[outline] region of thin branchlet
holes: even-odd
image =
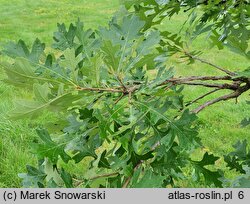
[[[215,99],[208,101],[202,105],[192,111],[195,113],[198,113],[205,108],[214,104],[218,102],[228,100],[233,98],[237,98],[243,93],[250,89],[250,79],[246,77],[234,77],[227,75],[225,76],[195,76],[185,77],[173,78],[169,79],[158,85],[158,87],[161,87],[165,89],[168,84],[167,89],[171,88],[172,86],[179,85],[202,86],[208,88],[215,88],[215,89],[205,94],[198,97],[187,104],[186,103],[186,107],[202,99],[211,94],[220,90],[229,90],[234,91],[230,94],[221,96]],[[117,87],[108,87],[110,88],[102,87],[75,87],[79,91],[105,92],[112,93],[121,93],[120,97],[115,100],[116,105],[124,96],[129,95],[129,102],[131,103],[132,96],[135,92],[139,90],[142,84],[137,84],[130,86],[125,86],[121,79],[119,79],[121,86]],[[222,82],[220,83],[212,83],[212,81]],[[226,81],[232,83],[223,83]]]

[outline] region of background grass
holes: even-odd
[[[48,45],[51,45],[53,32],[56,30],[56,24],[64,22],[68,25],[71,22],[75,22],[78,17],[82,20],[87,28],[96,28],[100,26],[106,25],[113,12],[117,10],[119,6],[119,0],[74,0],[76,1],[64,0],[59,1],[53,0],[39,0],[35,1],[21,0],[0,0],[0,47],[10,40],[15,41],[22,39],[30,46],[37,37]],[[20,187],[20,181],[17,174],[21,172],[25,172],[25,165],[34,163],[35,159],[30,152],[30,143],[36,139],[35,128],[49,120],[53,121],[53,117],[49,113],[34,121],[23,120],[17,121],[11,121],[6,118],[6,114],[13,106],[12,102],[16,98],[30,95],[24,91],[21,91],[5,84],[0,81],[0,187]],[[249,93],[246,93],[238,99],[237,105],[234,100],[219,103],[206,109],[199,114],[200,134],[207,151],[213,152],[220,157],[232,150],[232,145],[238,140],[246,139],[250,142],[250,127],[242,129],[238,123],[245,117],[250,115],[249,108],[244,101],[249,97]],[[199,49],[205,51],[202,57],[221,66],[229,68],[232,70],[240,70],[246,68],[249,62],[242,57],[234,54],[227,50],[219,51],[215,48],[208,50],[209,46],[204,36],[200,36],[192,45],[195,49]],[[187,65],[178,59],[178,55],[169,60],[169,66],[175,66],[178,75],[207,75],[216,73],[221,74],[210,67],[197,62],[193,65]],[[177,32],[186,17],[183,14],[175,17],[170,21],[165,21],[161,27],[168,30]],[[184,91],[186,100],[191,100],[207,91],[201,88],[186,87]],[[0,69],[0,80],[5,77],[4,72]],[[196,152],[193,158],[199,158],[201,154]],[[225,168],[220,160],[218,164],[221,168]],[[218,93],[207,98],[207,99],[218,96]],[[233,173],[228,173],[229,178]],[[182,184],[190,187],[190,184]],[[0,55],[0,60],[4,59]]]

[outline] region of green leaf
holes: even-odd
[[[236,150],[232,152],[228,155],[234,156],[236,156],[241,160],[249,160],[249,167],[250,165],[250,151],[247,151],[247,140],[245,140],[241,142],[239,141],[234,145],[233,146],[235,149]]]
[[[48,104],[49,106],[49,103],[45,104],[41,102],[37,101],[18,100],[16,100],[14,104],[15,104],[15,109],[9,112],[9,117],[13,119],[21,119],[26,117],[30,118],[34,118],[39,116],[43,110],[44,111],[47,107]]]
[[[250,186],[250,168],[246,166],[243,167],[245,174],[238,176],[234,179],[231,182],[231,186],[229,187],[238,188],[249,188]]]
[[[156,158],[150,165],[154,170],[157,174],[165,175],[168,179],[167,183],[172,185],[173,187],[174,183],[175,182],[171,181],[172,179],[179,180],[188,179],[184,176],[184,172],[183,169],[187,164],[187,157],[189,156],[187,152],[182,149],[176,142],[173,142],[173,144],[168,149],[163,145],[158,146],[156,149]]]
[[[239,172],[244,174],[245,173],[246,173],[243,167],[243,166],[247,166],[250,167],[250,151],[247,150],[247,140],[245,140],[242,142],[238,141],[233,147],[234,147],[235,151],[231,152],[227,155],[224,155],[224,159],[227,164],[227,168],[228,166],[230,169],[230,170],[234,169]]]
[[[68,117],[68,121],[69,125],[63,129],[63,131],[69,133],[69,134],[76,133],[80,131],[81,127],[84,128],[85,128],[87,122],[88,121],[84,122],[80,120],[76,117],[72,115]]]
[[[61,171],[61,175],[60,173],[62,180],[63,180],[66,187],[67,188],[73,188],[74,186],[73,185],[73,181],[71,175],[63,169]]]
[[[147,104],[137,101],[135,101],[135,103],[142,107],[146,108],[154,117],[154,121],[155,123],[161,119],[169,123],[171,133],[173,136],[177,136],[181,146],[186,149],[192,149],[200,144],[200,141],[198,137],[197,138],[198,133],[196,127],[193,127],[193,123],[196,119],[197,118],[195,114],[191,114],[188,110],[184,111],[181,117],[177,120],[173,120],[168,116],[165,113],[168,108],[167,106],[163,106],[163,110],[160,110],[160,107],[156,108],[154,104],[147,103]]]
[[[86,81],[93,86],[100,86],[101,79],[105,78],[108,73],[108,72],[103,65],[103,62],[101,57],[97,55],[93,57],[90,57],[88,62],[85,64],[81,70],[82,74],[86,77]]]
[[[44,83],[43,85],[36,83],[33,85],[33,89],[34,95],[36,100],[39,101],[46,103],[49,101],[49,94],[51,94],[51,89],[50,91],[49,85],[48,83]]]
[[[240,72],[238,72],[236,77],[243,77],[250,78],[250,67],[245,70]]]
[[[173,77],[173,68],[167,69],[164,67],[160,67],[157,71],[157,75],[154,80],[150,83],[150,88],[152,89],[160,85],[167,80]]]
[[[44,43],[41,43],[39,39],[36,39],[34,43],[33,44],[32,49],[28,58],[31,61],[35,63],[38,63],[42,55],[44,55],[45,45]]]
[[[160,40],[160,32],[158,31],[154,31],[152,32],[151,32],[143,38],[141,38],[141,42],[139,39],[139,45],[135,48],[136,52],[136,56],[131,59],[130,59],[129,63],[125,68],[126,72],[128,72],[132,69],[136,69],[137,67],[134,65],[142,65],[141,59],[144,63],[145,61],[146,54],[147,55],[151,55],[152,57],[153,51],[153,50],[158,44]],[[147,62],[147,65],[149,65],[149,62]],[[147,67],[149,69],[153,67]]]
[[[28,61],[22,58],[18,58],[12,66],[10,63],[5,62],[1,62],[1,64],[0,64],[4,69],[8,77],[9,78],[4,80],[4,81],[11,84],[18,86],[28,86],[32,87],[33,85],[33,83],[38,82],[38,81],[40,77],[37,77],[35,74],[35,69],[33,66],[32,67]]]
[[[105,168],[110,169],[110,165],[108,161],[105,156],[106,156],[107,151],[106,150],[104,151],[103,152],[100,157],[100,159],[98,165],[99,168]]]
[[[47,177],[46,175],[46,181],[49,183],[47,184],[48,186],[50,182],[51,185],[56,185],[56,187],[62,186],[63,184],[63,182],[61,176],[59,175],[57,166],[51,162],[50,162],[48,158],[45,158],[44,161],[41,166],[43,167],[44,173],[46,173]]]
[[[247,178],[240,178],[236,187],[239,188],[250,188],[250,176]]]
[[[205,181],[205,182],[207,185],[211,185],[213,184],[217,187],[222,187],[222,181],[218,180],[223,176],[217,171],[210,171],[209,169],[205,168],[205,166],[210,165],[215,165],[215,160],[216,162],[219,158],[220,157],[216,157],[212,154],[209,155],[207,152],[204,155],[202,160],[200,161],[192,161],[192,163],[194,167],[194,173],[198,181],[200,178],[200,174],[203,174]]]
[[[44,176],[44,175],[41,170],[38,169],[32,166],[28,165],[26,167],[28,174],[32,176],[36,176],[39,175],[40,176]]]
[[[137,55],[145,55],[150,54],[152,49],[154,46],[158,46],[158,44],[160,41],[160,32],[158,31],[151,31],[153,32],[149,32],[145,37],[142,42],[141,42],[136,50],[137,51]]]
[[[81,151],[80,151],[71,158],[76,162],[74,163],[78,163],[81,162],[84,158],[89,156],[94,158],[96,159],[97,157],[94,150],[91,148],[85,147],[87,148],[82,148]]]
[[[224,161],[227,163],[227,167],[231,168],[230,169],[230,170],[234,169],[239,172],[241,173],[245,173],[244,169],[243,168],[242,163],[241,165],[236,157],[230,157],[229,155],[225,155],[224,157]]]
[[[65,24],[57,24],[58,30],[59,31],[55,32],[53,38],[55,42],[53,43],[52,47],[56,49],[62,50],[66,50],[68,48],[73,48],[74,44],[74,40],[76,33],[76,26],[75,26],[71,23],[68,30],[66,28]]]
[[[139,19],[136,15],[131,15],[129,16],[125,16],[123,19],[121,26],[119,30],[119,33],[124,37],[123,42],[124,40],[124,46],[127,46],[126,43],[140,36],[140,32],[144,25],[144,22]]]
[[[195,124],[194,123],[197,118],[197,117],[195,114],[191,113],[187,110],[185,110],[179,119],[174,121],[170,124],[170,131],[172,135],[176,135],[177,136],[180,143],[180,146],[184,148],[185,149],[192,149],[201,145],[199,144],[201,143],[199,138],[198,135],[197,127],[193,125]]]
[[[108,180],[108,185],[109,183],[108,188],[122,188],[122,180],[121,175],[119,175],[115,177],[110,177],[106,180]]]
[[[248,126],[249,124],[250,126],[250,118],[244,118],[241,122],[241,126],[244,127]]]
[[[78,21],[76,23],[76,33],[77,41],[75,38],[75,42],[77,45],[75,46],[76,54],[77,55],[81,53],[82,53],[84,57],[88,60],[93,54],[94,51],[99,49],[100,47],[100,40],[96,38],[96,34],[93,30],[89,29],[85,31],[84,28],[83,24],[78,18]]]
[[[244,56],[248,59],[250,59],[250,52],[247,52],[248,46],[248,45],[247,41],[243,41],[239,40],[240,39],[236,36],[231,36],[227,39],[228,41],[228,43],[226,45],[231,51]],[[244,32],[248,32],[249,33],[249,30],[244,31]],[[248,39],[250,35],[248,33],[248,37],[247,37]],[[240,40],[243,36],[241,35],[240,38],[241,36]]]
[[[78,79],[78,63],[82,60],[82,56],[81,55],[75,56],[75,51],[76,50],[67,48],[64,52],[64,59],[59,62],[59,65],[65,68],[70,70],[71,79],[75,82],[77,83]]]
[[[58,188],[61,186],[57,185],[57,183],[52,179],[47,182],[47,186],[45,187],[50,188]]]
[[[37,132],[38,136],[42,139],[43,143],[41,144],[35,144],[33,145],[33,149],[40,159],[49,158],[49,160],[53,163],[51,164],[56,164],[60,155],[60,157],[66,164],[70,159],[71,161],[71,157],[67,154],[66,153],[64,149],[65,149],[66,144],[64,143],[57,143],[51,140],[51,138],[49,134],[46,130],[40,129],[38,129]]]
[[[159,188],[163,187],[164,180],[167,178],[164,176],[163,176],[156,174],[153,172],[149,170],[147,170],[144,175],[139,181],[139,182],[135,184],[132,186],[130,187],[135,188]]]
[[[29,88],[33,87],[34,82],[35,83],[42,82],[50,82],[54,84],[62,83],[62,82],[54,80],[54,79],[41,76],[39,76],[35,73],[36,69],[27,59],[21,58],[17,58],[14,64],[13,65],[9,63],[5,62],[1,62],[0,65],[5,71],[8,77],[8,78],[4,80],[7,83],[20,87],[25,87]]]
[[[132,151],[131,150],[130,156],[131,154],[129,161],[128,159],[128,163],[132,163],[135,168],[141,160],[142,161],[146,161],[154,157],[153,154],[153,153],[154,152],[150,151],[142,155],[138,155],[136,152]]]
[[[94,128],[86,130],[86,126],[87,122],[85,124],[83,123],[78,123],[75,131],[72,130],[72,126],[70,127],[65,128],[64,131],[67,129],[72,131],[68,131],[69,134],[66,139],[67,143],[65,147],[65,151],[70,151],[75,155],[71,158],[77,163],[78,163],[84,159],[85,157],[89,156],[94,158],[97,159],[97,155],[96,155],[95,151],[100,145],[100,139],[95,134],[93,130]]]
[[[42,101],[37,101],[19,100],[15,102],[15,109],[10,112],[9,116],[14,119],[18,119],[26,117],[33,118],[38,117],[44,110],[49,109],[52,111],[58,111],[67,110],[67,108],[73,105],[73,102],[82,97],[80,96],[82,95],[75,95],[71,93],[65,93],[62,95],[60,95],[46,102]]]
[[[28,188],[36,188],[40,187],[40,186],[43,182],[46,176],[46,174],[41,170],[29,165],[26,166],[27,172],[28,173],[21,173],[17,175],[22,179],[22,186]]]
[[[33,44],[31,51],[30,52],[24,41],[20,40],[19,40],[17,44],[16,44],[12,42],[8,43],[4,48],[3,53],[13,58],[22,57],[27,59],[31,61],[31,62],[38,63],[42,55],[44,54],[45,44],[43,43],[38,39],[36,39]]]
[[[104,61],[108,67],[111,72],[112,72],[116,71],[119,65],[119,57],[118,53],[120,50],[120,46],[118,45],[113,45],[111,41],[103,41],[102,46],[101,48],[105,56],[104,59]]]
[[[156,0],[156,1],[159,5],[163,6],[169,3],[170,0]]]
[[[43,129],[37,129],[38,136],[39,136],[42,141],[48,144],[54,144],[54,143],[51,138],[47,130]]]
[[[137,16],[133,15],[129,15],[131,16],[125,16],[122,21],[121,25],[119,25],[115,23],[111,24],[109,29],[102,28],[100,31],[100,36],[106,41],[111,41],[113,45],[116,49],[114,50],[118,50],[118,46],[117,48],[116,45],[120,45],[120,50],[118,54],[116,51],[111,51],[111,47],[109,42],[106,42],[104,49],[105,51],[108,55],[109,59],[108,61],[110,61],[110,57],[113,57],[112,61],[113,63],[112,67],[113,66],[118,73],[123,72],[127,63],[126,62],[131,56],[132,48],[131,50],[133,43],[134,45],[134,40],[138,39],[141,35],[141,31],[143,27],[144,23],[144,22],[140,20]],[[118,66],[117,64],[118,58],[119,59]],[[119,57],[116,56],[118,55]]]

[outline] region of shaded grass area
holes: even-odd
[[[52,44],[52,37],[53,33],[56,29],[56,22],[60,23],[65,22],[68,26],[70,22],[75,22],[78,17],[84,22],[87,28],[96,28],[101,25],[105,25],[112,14],[117,9],[119,4],[118,0],[78,0],[74,1],[66,0],[59,1],[51,0],[42,0],[36,1],[16,0],[10,1],[4,0],[0,0],[0,46],[11,40],[16,41],[21,38],[30,45],[37,37],[48,45]],[[25,165],[34,163],[35,159],[30,152],[31,148],[30,145],[37,137],[34,129],[49,120],[53,121],[55,119],[49,113],[34,121],[23,120],[17,121],[11,121],[7,119],[5,115],[13,106],[12,101],[17,98],[23,95],[29,97],[29,92],[21,91],[5,84],[0,81],[0,187],[20,187],[20,181],[17,174],[21,172],[25,172]],[[250,115],[250,110],[244,100],[249,98],[249,93],[246,93],[238,99],[237,105],[234,100],[219,103],[202,111],[199,115],[200,135],[207,151],[212,152],[219,156],[226,154],[232,150],[232,145],[238,140],[246,139],[250,142],[250,128],[241,128],[239,124],[243,118]],[[241,70],[247,67],[249,63],[246,59],[227,50],[219,51],[215,48],[206,51],[209,46],[205,39],[205,36],[202,36],[191,45],[196,49],[200,49],[204,51],[202,57],[221,66],[229,68],[232,70]],[[208,66],[198,63],[191,65],[187,65],[180,60],[178,54],[169,60],[169,67],[174,66],[178,75],[211,75],[215,73],[224,75]],[[186,16],[181,15],[176,17],[171,21],[167,21],[161,26],[170,31],[174,31],[178,32],[181,24],[184,20]],[[187,87],[184,90],[185,96],[185,100],[191,100],[206,92],[203,88]],[[194,154],[194,159],[199,159],[202,153],[199,152]],[[205,99],[208,100],[218,96],[219,92]],[[222,168],[227,169],[219,160],[218,165]],[[74,173],[83,168],[79,166],[74,169]],[[5,77],[0,69],[0,80]],[[201,99],[201,103],[206,101]],[[198,105],[195,104],[191,109]]]

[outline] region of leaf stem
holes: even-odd
[[[123,188],[127,188],[130,183],[131,179],[132,179],[132,175],[128,177],[125,181],[122,187]],[[134,166],[133,172],[134,172],[141,166],[142,162],[143,161],[139,161],[135,167]]]
[[[100,175],[95,176],[88,179],[89,180],[95,180],[100,178],[104,178],[107,177],[105,178],[115,176],[121,174],[118,172],[114,172],[112,173]],[[82,180],[75,180],[77,181],[76,186],[77,187],[84,183],[86,181]]]
[[[89,91],[104,92],[114,92],[123,93],[124,91],[120,89],[114,88],[102,88],[96,87],[98,88],[87,87],[83,87],[77,86],[76,89],[80,91]]]
[[[215,89],[211,91],[193,100],[185,105],[186,107],[196,102],[201,99],[202,99],[211,94],[220,90],[221,89]]]

